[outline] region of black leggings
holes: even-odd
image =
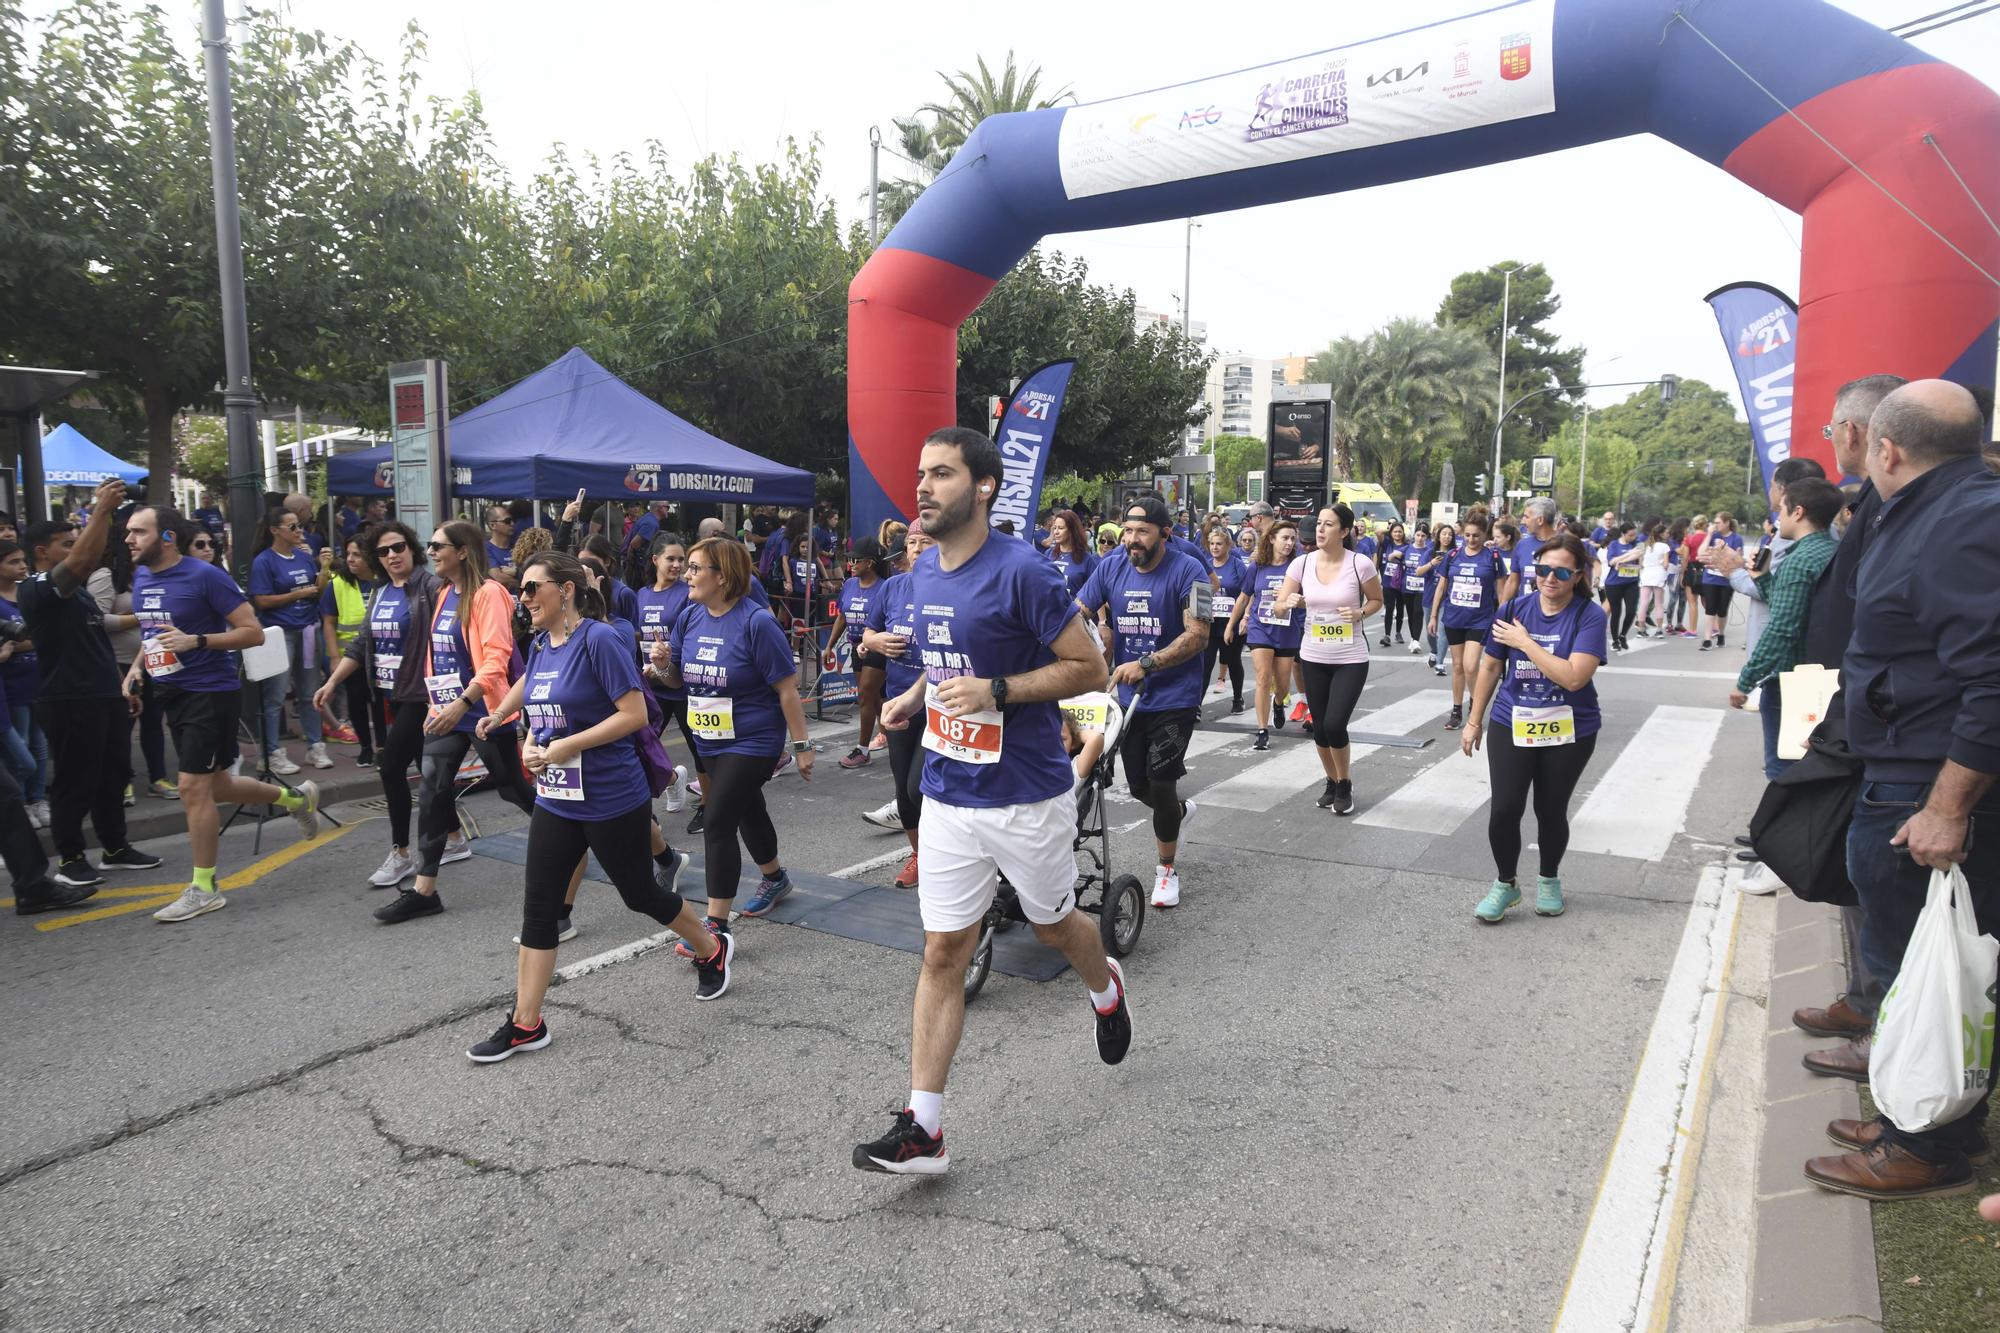
[[[1411,641],[1421,641],[1424,633],[1426,617],[1422,590],[1405,590],[1395,595],[1395,601],[1401,605],[1406,628],[1404,632]]]
[[[1637,613],[1639,584],[1635,583],[1608,585],[1605,590],[1610,603],[1609,625],[1613,638],[1622,641],[1628,634]]]
[[[417,875],[434,877],[438,874],[439,862],[449,832],[456,822],[456,774],[469,748],[476,747],[501,797],[525,813],[534,810],[534,794],[521,770],[517,730],[512,726],[493,729],[486,740],[477,739],[471,732],[455,731],[440,737],[425,737],[422,752]],[[568,871],[575,867],[578,854],[573,854],[564,873],[566,888]],[[650,835],[641,842],[642,851],[650,847]]]
[[[1488,831],[1498,879],[1514,881],[1522,845],[1521,822],[1532,791],[1539,847],[1539,873],[1545,878],[1556,878],[1570,837],[1567,807],[1594,749],[1597,734],[1578,737],[1574,744],[1532,748],[1515,747],[1510,727],[1495,724],[1485,734],[1492,798]]]
[[[706,775],[707,770],[687,720],[687,707],[685,699],[670,699],[656,695],[656,701],[661,709],[663,716],[677,724],[696,772]]]
[[[423,701],[392,701],[387,702],[390,720],[384,729],[376,757],[378,773],[387,804],[387,812],[391,827],[393,848],[410,847],[410,823],[413,800],[408,775],[409,767],[421,756],[424,740],[422,729],[429,706]],[[454,804],[449,814],[446,833],[457,831],[459,825]]]
[[[887,731],[889,756],[899,817],[906,832],[918,829],[922,806],[921,781],[923,769],[921,742],[922,732],[917,724],[913,723],[901,729]]]
[[[1349,745],[1348,725],[1367,680],[1369,665],[1367,661],[1327,665],[1311,662],[1301,658],[1298,663],[1307,704],[1311,717],[1315,744],[1323,748],[1344,749]]]
[[[1233,702],[1240,702],[1243,698],[1244,674],[1243,658],[1244,644],[1240,635],[1228,644],[1223,644],[1223,631],[1229,619],[1226,615],[1212,619],[1204,657],[1202,693],[1204,697],[1215,678],[1218,659],[1227,669],[1231,685]]]
[[[1725,584],[1703,584],[1700,588],[1700,596],[1704,609],[1708,615],[1719,619],[1727,616],[1734,593],[1733,585]]]
[[[651,802],[646,800],[623,814],[600,820],[576,820],[536,807],[531,813],[525,869],[525,896],[521,943],[524,948],[553,950],[558,942],[558,920],[568,915],[565,898],[572,875],[587,851],[593,854],[629,909],[651,917],[664,926],[672,926],[684,907],[682,897],[657,885],[651,851]]]
[[[387,729],[380,695],[372,691],[362,672],[357,671],[344,679],[342,685],[347,703],[350,723],[354,730],[362,753],[373,753],[387,740]]]
[[[707,894],[711,900],[731,900],[735,896],[742,866],[738,837],[759,866],[777,859],[778,839],[761,790],[773,775],[776,756],[722,753],[708,756],[704,785],[705,800],[704,849]]]

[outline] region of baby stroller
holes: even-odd
[[[1099,917],[1101,938],[1108,955],[1122,959],[1135,949],[1143,924],[1147,901],[1140,879],[1130,874],[1111,877],[1107,819],[1101,794],[1112,780],[1124,713],[1114,696],[1099,692],[1064,701],[1060,707],[1086,738],[1101,737],[1102,747],[1089,773],[1077,791],[1077,829],[1073,845],[1078,853],[1078,880],[1075,891],[1078,907]],[[999,932],[1026,921],[1015,892],[1002,875],[984,919],[980,938],[965,975],[965,997],[969,1001],[977,995],[991,973],[995,938]]]

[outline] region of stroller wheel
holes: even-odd
[[[975,998],[991,974],[996,927],[989,921],[984,927],[979,940],[966,971],[964,982],[964,995],[967,1002]]]
[[[1116,958],[1125,958],[1135,947],[1142,929],[1146,907],[1145,890],[1137,877],[1127,874],[1114,879],[1106,888],[1100,910],[1100,936],[1108,954]]]

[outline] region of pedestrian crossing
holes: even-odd
[[[1592,770],[1603,773],[1572,819],[1571,850],[1656,860],[1666,853],[1674,835],[1684,829],[1686,813],[1695,788],[1705,770],[1722,721],[1722,710],[1662,705],[1653,709],[1639,730],[1605,770],[1601,756],[1593,756]]]
[[[1203,804],[1261,813],[1308,788],[1317,788],[1325,779],[1316,749],[1308,744],[1293,743],[1273,752],[1271,758],[1195,794],[1197,800]],[[1354,720],[1354,728],[1389,735],[1409,734],[1445,715],[1451,702],[1448,690],[1420,690]],[[1357,760],[1375,752],[1380,747],[1364,744],[1352,746],[1351,756]]]

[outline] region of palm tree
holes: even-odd
[[[1067,86],[1046,97],[1038,97],[1042,72],[1038,66],[1021,74],[1010,48],[997,81],[983,57],[976,58],[977,70],[948,74],[938,71],[948,91],[944,101],[923,104],[912,116],[893,119],[896,134],[890,151],[916,170],[916,177],[881,181],[877,191],[878,206],[885,230],[902,216],[920,193],[940,175],[980,122],[990,115],[1047,108],[1073,93]]]
[[[1452,325],[1441,327],[1421,319],[1397,319],[1363,339],[1342,338],[1312,360],[1306,379],[1331,384],[1336,408],[1334,443],[1336,465],[1347,478],[1376,480],[1394,495],[1421,495],[1435,457],[1445,456],[1465,438],[1496,372],[1494,355],[1474,330]]]

